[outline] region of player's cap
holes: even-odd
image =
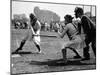
[[[71,20],[74,18],[70,15],[65,15],[64,18],[66,20],[68,19]]]
[[[35,18],[35,16],[32,12],[29,16],[31,17],[29,18]]]

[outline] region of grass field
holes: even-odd
[[[29,54],[23,55],[19,57],[11,57],[11,61],[13,65],[12,67],[11,65],[12,70],[11,68],[12,74],[25,74],[29,73],[30,74],[35,73],[46,72],[65,71],[78,70],[82,70],[95,69],[96,68],[94,55],[92,51],[92,49],[90,49],[91,60],[85,61],[80,61],[72,59],[75,54],[72,51],[68,50],[67,57],[67,58],[72,61],[68,61],[67,63],[63,63],[61,60],[62,56],[61,55],[61,48],[63,44],[63,43],[68,41],[68,37],[66,36],[62,39],[47,37],[41,37],[41,49],[43,53],[39,54]],[[26,35],[28,30],[16,30],[12,29],[11,32],[11,52],[13,52],[19,45],[21,41],[25,36]],[[37,50],[33,42],[29,40],[28,40],[24,46],[23,49],[23,51],[28,51],[33,52],[33,53],[37,51]],[[52,32],[43,32],[42,30],[41,34],[50,35],[57,35],[56,33]],[[81,49],[79,53],[81,54],[82,57],[82,51]],[[58,62],[57,61],[62,63],[55,63]]]

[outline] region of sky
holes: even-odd
[[[64,16],[67,14],[69,14],[73,16],[74,18],[74,11],[75,7],[82,7],[83,9],[83,6],[79,5],[69,5],[65,4],[67,5],[61,4],[55,4],[43,3],[29,2],[24,2],[16,1],[12,1],[12,17],[13,19],[13,15],[16,14],[24,14],[22,13],[26,14],[27,18],[28,17],[30,13],[35,13],[33,11],[35,6],[36,8],[36,6],[39,7],[42,11],[42,9],[45,10],[49,10],[54,12],[60,16],[60,19],[61,21],[64,20]],[[90,6],[84,6],[84,12],[89,12],[90,10]],[[92,7],[92,14],[94,17],[95,13],[95,7]]]

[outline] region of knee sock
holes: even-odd
[[[36,45],[37,48],[40,53],[40,46],[38,45]]]
[[[17,51],[22,50],[23,47],[26,41],[27,40],[22,40],[20,45],[18,49],[17,50]]]
[[[75,56],[81,57],[78,53],[74,48],[69,47],[69,49],[70,49],[77,55]]]
[[[62,49],[62,53],[63,59],[66,59],[66,49]]]

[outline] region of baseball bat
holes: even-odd
[[[41,35],[32,35],[35,36],[46,37],[57,38],[57,36],[49,35],[45,35],[41,34],[43,35],[39,34]]]
[[[35,36],[47,37],[57,38],[57,36],[45,35],[41,34],[43,35],[37,35],[33,34],[35,33],[31,25],[28,25],[32,28],[31,29],[34,37]]]

